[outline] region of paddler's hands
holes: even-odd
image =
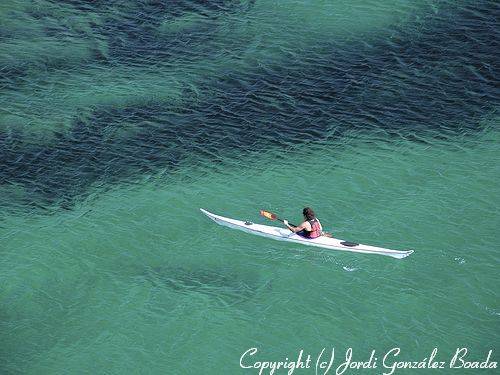
[[[284,225],[290,230],[290,231],[295,232],[293,228],[288,222],[287,220],[283,220]]]

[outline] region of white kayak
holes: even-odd
[[[413,250],[400,251],[354,243],[334,238],[323,236],[313,239],[307,239],[296,234],[285,228],[252,223],[248,221],[241,221],[217,215],[200,208],[201,211],[211,219],[220,225],[235,229],[241,230],[245,232],[277,240],[299,243],[304,245],[324,248],[334,250],[346,251],[358,253],[384,255],[400,259],[404,258],[413,253]]]

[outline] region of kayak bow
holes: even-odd
[[[247,221],[241,221],[217,215],[200,208],[203,213],[218,224],[227,227],[240,230],[248,233],[282,241],[298,243],[309,246],[313,246],[333,250],[346,251],[358,253],[384,255],[400,259],[404,258],[413,253],[413,250],[400,251],[354,243],[335,238],[322,236],[314,239],[307,239],[289,231],[288,229],[254,223]]]

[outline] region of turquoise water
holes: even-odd
[[[500,177],[497,56],[499,7],[495,2],[416,1],[316,2],[213,1],[157,2],[13,1],[0,4],[0,274],[0,372],[7,374],[111,373],[194,374],[257,374],[259,369],[241,369],[240,358],[249,348],[258,348],[258,354],[246,357],[245,362],[295,360],[301,349],[315,361],[322,349],[336,351],[332,374],[352,347],[355,361],[368,361],[373,349],[378,359],[376,368],[345,371],[349,373],[383,374],[382,356],[392,348],[401,347],[400,361],[421,361],[438,347],[437,361],[446,361],[447,368],[434,373],[494,373],[498,370],[450,369],[448,365],[457,348],[469,348],[469,361],[483,361],[492,349],[491,361],[498,361],[500,307],[498,290]],[[223,216],[266,223],[257,212],[266,208],[296,223],[305,205],[313,206],[325,227],[339,238],[396,249],[415,249],[415,253],[403,260],[318,249],[269,240],[218,226],[199,213],[200,206]],[[398,369],[401,374],[426,373],[432,370]],[[316,373],[312,368],[294,370],[296,374]]]

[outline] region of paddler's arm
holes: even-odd
[[[323,236],[332,238],[334,236],[331,233],[323,231],[323,229],[320,221],[319,220],[318,218],[317,220],[320,226],[321,234]]]
[[[288,221],[287,220],[283,220],[284,225],[290,230],[295,233],[307,228],[304,226],[304,223],[296,227],[289,225]]]

